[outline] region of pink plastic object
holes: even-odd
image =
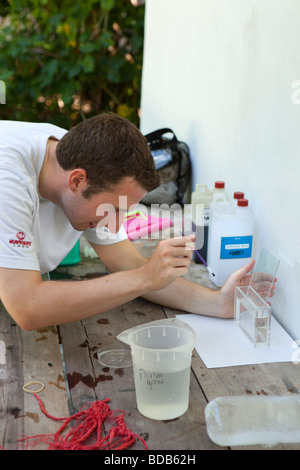
[[[168,227],[172,227],[173,223],[170,219],[166,218],[160,218],[156,216],[152,216],[137,212],[136,214],[128,216],[123,222],[124,227],[130,240],[135,240]]]

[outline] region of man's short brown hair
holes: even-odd
[[[159,177],[155,167],[153,158],[146,139],[135,125],[126,119],[112,113],[103,113],[84,121],[75,126],[61,138],[57,146],[56,154],[59,165],[65,170],[71,170],[77,168],[85,169],[88,180],[88,187],[83,193],[84,198],[89,198],[92,194],[112,190],[113,186],[119,183],[121,179],[127,176],[133,177],[146,191],[150,191],[159,185]]]

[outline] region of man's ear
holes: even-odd
[[[71,170],[69,174],[68,180],[68,184],[71,191],[75,191],[79,189],[81,190],[85,189],[85,188],[87,184],[87,177],[86,172],[85,170],[81,168],[76,168],[78,169]]]

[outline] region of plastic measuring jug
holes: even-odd
[[[191,357],[196,337],[195,332],[183,322],[171,320],[155,321],[133,328],[126,336],[131,349],[137,405],[139,412],[149,418],[159,420],[173,419],[182,415],[188,409],[189,401],[189,390],[191,367]]]

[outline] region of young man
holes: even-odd
[[[135,126],[128,121],[113,114],[102,114],[79,124],[68,131],[49,124],[0,121],[0,297],[7,311],[22,328],[28,330],[80,320],[106,311],[140,296],[161,304],[194,313],[226,317],[233,317],[233,297],[235,286],[245,283],[244,278],[253,266],[253,261],[232,275],[222,289],[216,291],[187,281],[181,278],[187,271],[192,255],[191,240],[187,237],[164,240],[159,243],[152,257],[148,261],[141,256],[127,238],[121,225],[123,216],[130,206],[138,203],[146,193],[158,185],[158,178],[146,140]],[[52,270],[58,265],[76,243],[83,231],[99,257],[106,266],[110,274],[100,278],[78,282],[42,281],[42,274]],[[107,229],[103,225],[113,226],[112,237],[98,236]],[[105,207],[113,207],[116,215],[111,221]]]

